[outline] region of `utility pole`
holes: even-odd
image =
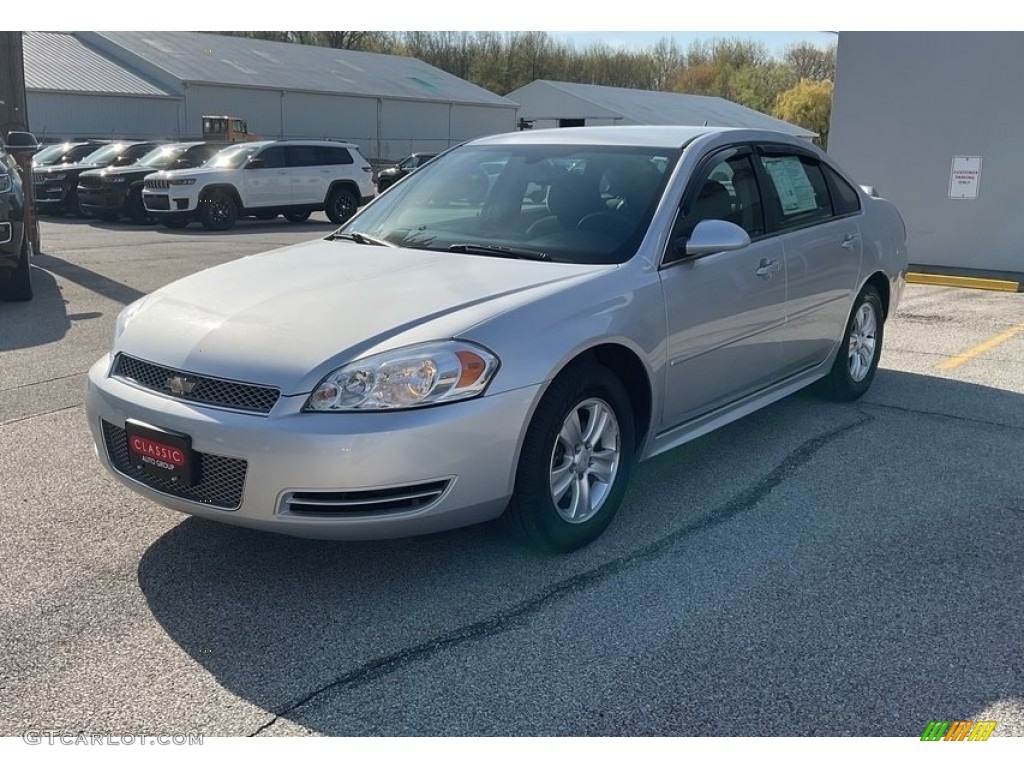
[[[0,134],[4,138],[12,131],[29,131],[24,66],[22,31],[0,31]],[[40,241],[32,185],[32,155],[27,153],[18,153],[17,160],[22,172],[25,201],[25,228],[35,253],[41,252]]]

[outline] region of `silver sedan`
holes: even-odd
[[[740,129],[638,126],[530,131],[479,139],[454,148],[398,183],[328,238],[235,261],[179,280],[128,306],[118,318],[112,350],[90,369],[87,388],[87,415],[99,458],[115,477],[142,495],[173,509],[230,523],[306,537],[359,539],[413,535],[505,517],[529,541],[548,550],[570,551],[600,536],[620,505],[634,464],[680,445],[814,383],[837,400],[854,400],[869,388],[881,353],[884,324],[901,297],[907,263],[904,225],[894,206],[858,185],[819,149],[784,134]]]

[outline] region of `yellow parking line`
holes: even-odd
[[[1014,281],[995,279],[908,272],[906,277],[907,283],[912,283],[951,287],[959,287],[1011,292],[1019,292],[1020,284]]]
[[[968,362],[978,356],[1004,343],[1024,330],[1024,323],[1020,323],[985,341],[980,344],[944,361],[936,366],[941,370],[950,370],[958,367]]]

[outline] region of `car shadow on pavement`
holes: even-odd
[[[931,719],[972,719],[997,702],[1024,698],[1020,637],[1024,608],[1024,488],[983,476],[988,457],[969,458],[987,445],[1017,471],[1024,457],[1024,396],[935,376],[881,370],[868,397],[853,405],[834,405],[803,392],[638,467],[620,518],[597,544],[568,556],[541,556],[504,537],[497,523],[419,538],[378,542],[326,542],[297,539],[188,518],[150,545],[138,567],[139,583],[154,616],[171,638],[231,692],[287,721],[323,734],[557,733],[583,735],[919,735]],[[482,714],[514,703],[533,710],[536,730]],[[523,699],[529,691],[582,696],[581,712]],[[989,482],[983,508],[964,508],[958,488]],[[722,484],[722,467],[752,462],[752,470],[743,482]],[[576,600],[584,603],[583,624],[566,626],[559,613]],[[491,646],[512,646],[501,667],[479,666]],[[552,639],[542,621],[560,623],[571,639],[567,647]],[[780,442],[797,446],[769,459],[766,445]],[[692,478],[693,509],[678,513]],[[614,646],[586,640],[608,630]],[[315,707],[326,692],[335,706]],[[702,497],[696,488],[721,487]]]
[[[33,269],[32,276],[34,298],[28,302],[0,302],[0,351],[31,348],[58,341],[64,337],[70,328],[72,319],[85,319],[77,316],[69,317],[67,313],[66,302],[53,275],[41,269]],[[43,254],[36,254],[33,258],[37,267],[48,258]]]

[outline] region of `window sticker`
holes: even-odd
[[[819,207],[814,189],[799,158],[795,157],[763,157],[762,162],[765,169],[773,181],[779,196],[784,215],[788,216],[817,210]]]

